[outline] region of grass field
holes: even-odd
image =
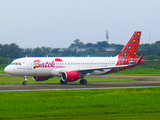
[[[7,74],[5,73],[3,68],[0,69],[0,74]]]
[[[31,120],[31,119],[35,120],[39,119],[43,120],[44,119],[61,119],[90,120],[95,119],[100,120],[98,119],[104,120],[106,119],[113,120],[160,120],[160,87],[156,87],[152,88],[145,88],[123,89],[111,89],[81,90],[77,90],[43,91],[21,92],[0,92],[0,120],[7,119],[17,120],[18,119]],[[143,69],[136,68],[132,68],[127,70],[112,74],[110,75],[159,75],[160,70],[147,68]],[[23,77],[16,77],[0,76],[0,84],[22,84],[23,80]],[[134,81],[131,79],[126,79],[104,78],[87,78],[88,82],[92,82],[115,81]],[[46,81],[41,82],[35,81],[30,77],[28,79],[28,84],[37,83],[59,83],[60,78],[52,78]],[[0,69],[0,74],[4,74],[3,69]]]
[[[22,84],[22,83],[24,80],[24,78],[22,77],[5,76],[0,76],[0,84]],[[110,78],[87,78],[87,81],[90,82],[101,82],[116,81],[135,81],[132,79],[124,79]],[[30,77],[28,77],[28,81],[27,79],[28,84],[37,83],[60,83],[60,79],[62,78],[57,77],[51,78],[45,81],[35,81]],[[78,81],[80,80],[76,81],[74,82],[80,82]]]
[[[0,119],[23,119],[27,120],[34,119],[63,119],[90,120],[95,119],[100,120],[98,119],[123,120],[160,120],[160,87],[156,87],[154,88],[145,88],[125,89],[121,89],[87,90],[70,90],[52,91],[18,92],[6,92],[0,93]]]

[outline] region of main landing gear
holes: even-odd
[[[80,82],[81,85],[86,85],[87,84],[87,80],[85,79],[81,79]],[[67,84],[67,82],[62,80],[61,78],[60,83],[63,84]]]
[[[21,84],[26,85],[27,85],[27,76],[24,76],[24,82]]]
[[[87,80],[85,79],[81,79],[80,82],[80,84],[86,85],[87,84]]]

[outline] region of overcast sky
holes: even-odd
[[[142,31],[141,43],[153,43],[160,39],[160,0],[0,0],[0,44],[6,44],[15,43],[24,48],[33,48],[42,46],[55,48],[68,47],[75,39],[79,39],[85,43],[97,43],[95,42],[106,40],[106,30],[109,30],[109,43],[126,44],[134,32],[134,31],[138,30]]]

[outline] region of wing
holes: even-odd
[[[81,68],[76,71],[92,71],[97,70],[110,69],[118,69],[126,67],[128,67],[128,65],[116,65],[118,66],[113,66],[103,67],[99,67],[85,68]]]
[[[67,69],[64,70],[59,71],[61,72],[69,71],[82,72],[89,73],[96,70],[100,70],[111,69],[120,69],[125,67],[129,67],[131,65],[118,65],[114,66],[102,67],[93,67],[85,68],[71,69],[65,70]]]

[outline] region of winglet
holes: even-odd
[[[144,52],[140,57],[137,62],[139,64],[141,61],[144,55]]]

